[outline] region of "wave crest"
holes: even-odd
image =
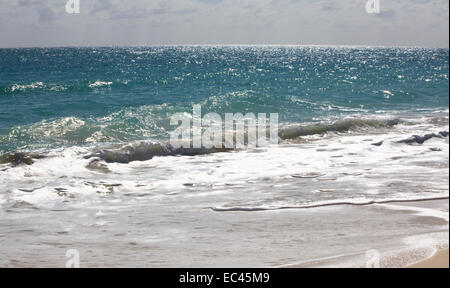
[[[144,161],[152,159],[154,157],[183,155],[184,156],[191,156],[202,155],[220,152],[227,152],[233,149],[217,148],[175,148],[167,142],[136,142],[134,143],[130,143],[107,149],[100,150],[95,153],[85,156],[85,159],[95,158],[99,158],[109,163],[129,163],[135,161]]]
[[[281,139],[286,140],[293,139],[304,136],[316,135],[321,134],[325,134],[329,132],[347,132],[351,130],[373,128],[388,128],[399,124],[401,119],[390,119],[386,120],[372,119],[366,119],[350,118],[348,119],[339,120],[332,123],[319,123],[307,125],[299,125],[283,128],[280,131],[279,135]]]

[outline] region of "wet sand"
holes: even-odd
[[[397,235],[401,238],[392,239],[391,246],[386,249],[380,249],[376,244],[374,249],[370,249],[361,254],[355,253],[343,254],[310,261],[294,263],[290,265],[284,265],[279,267],[288,268],[340,268],[344,267],[355,268],[398,268],[402,267],[411,268],[449,268],[449,260],[448,241],[444,240],[436,241],[439,237],[435,238],[438,234],[445,235],[444,238],[448,237],[448,199],[446,200],[416,201],[390,204],[378,204],[367,206],[368,210],[381,212],[379,216],[378,220],[388,216],[379,227],[372,230],[373,236],[378,234],[377,239],[384,238],[383,235],[389,238],[395,235],[382,231],[388,225],[403,226],[407,223],[409,233],[402,232]],[[406,215],[410,215],[405,220],[400,218]]]
[[[441,250],[435,253],[431,258],[409,266],[406,268],[449,268],[449,249],[445,249],[447,250]]]
[[[127,210],[114,214],[115,210],[106,210],[105,214],[99,216],[96,208],[91,213],[80,215],[78,211],[42,211],[25,207],[18,213],[4,212],[0,214],[0,267],[65,267],[67,259],[66,254],[69,249],[77,249],[80,254],[81,267],[300,267],[375,267],[400,268],[430,258],[436,250],[448,249],[448,199],[403,203],[377,204],[365,206],[335,206],[306,209],[292,209],[276,211],[241,212],[215,212],[209,209],[192,208],[167,215],[163,223],[149,216],[149,202],[136,205]],[[24,212],[33,213],[35,226],[31,227],[23,218]],[[150,211],[155,214],[167,213],[167,207],[154,206]],[[45,233],[33,227],[49,227],[53,229]],[[160,238],[170,227],[171,238]],[[116,225],[125,215],[126,225]],[[62,215],[70,216],[71,222],[63,221]],[[65,230],[68,224],[74,229]]]

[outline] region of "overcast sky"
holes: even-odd
[[[380,0],[381,14],[367,14],[365,8],[367,0],[81,0],[81,14],[66,14],[65,9],[66,0],[0,0],[0,47],[51,46],[84,46],[186,44],[285,44],[413,46],[438,47],[449,47],[449,0]]]

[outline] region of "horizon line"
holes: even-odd
[[[358,44],[354,45],[350,44],[222,44],[216,43],[218,44],[142,44],[120,45],[110,44],[112,45],[75,45],[35,46],[31,45],[17,46],[10,46],[0,47],[0,49],[35,49],[39,48],[43,49],[68,48],[125,48],[148,47],[333,47],[340,48],[338,47],[347,48],[404,48],[427,49],[449,49],[449,46],[431,46],[409,45],[372,45]]]

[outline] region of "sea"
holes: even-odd
[[[314,263],[343,256],[355,266],[364,266],[365,251],[391,252],[406,246],[448,246],[449,145],[449,49],[404,47],[296,46],[152,46],[148,47],[89,47],[0,49],[0,266],[65,266],[67,249],[79,249],[81,266],[170,267],[182,266],[205,267],[275,267],[297,263]],[[175,127],[169,121],[175,113],[191,114],[195,105],[201,105],[202,113],[267,113],[278,113],[278,143],[245,149],[188,151],[175,151],[168,142]],[[412,212],[432,216],[436,221],[427,226],[395,204],[426,200],[445,201],[448,209],[410,208]]]

